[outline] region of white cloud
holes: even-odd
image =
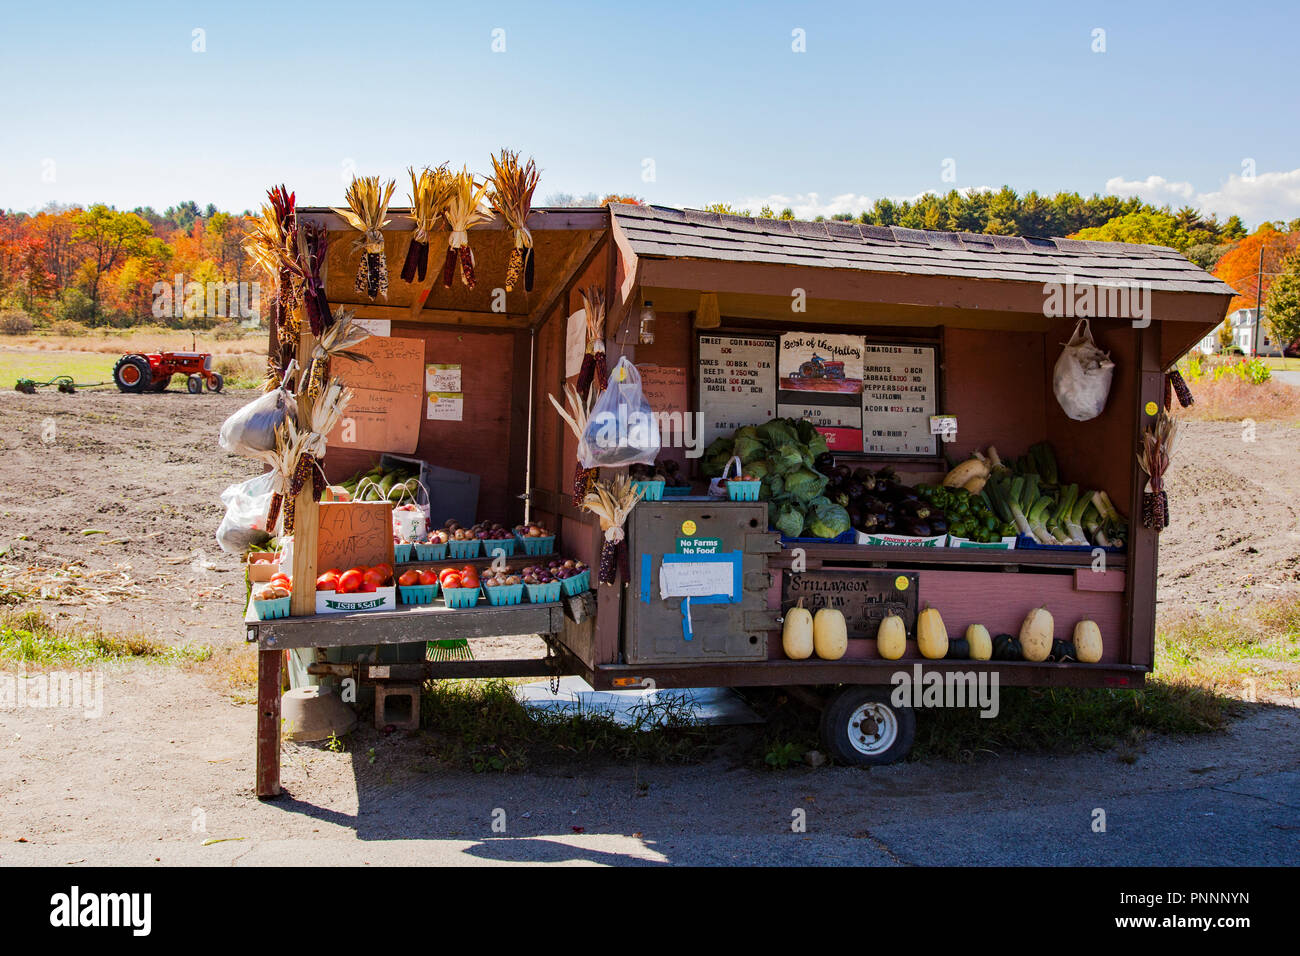
[[[1125,196],[1137,196],[1156,205],[1168,204],[1173,208],[1188,204],[1207,213],[1217,214],[1221,219],[1236,214],[1249,225],[1276,220],[1288,221],[1300,216],[1300,168],[1291,171],[1258,173],[1250,179],[1234,173],[1215,191],[1198,192],[1191,183],[1170,181],[1158,176],[1150,176],[1143,180],[1130,181],[1117,176],[1107,180],[1105,192]]]
[[[855,216],[863,211],[872,209],[877,197],[861,194],[845,193],[823,200],[818,192],[794,194],[771,194],[766,196],[750,197],[731,205],[738,210],[749,210],[753,216],[765,205],[779,213],[787,207],[792,209],[797,219],[810,220],[820,215],[829,218],[834,215],[847,213]],[[938,191],[926,190],[914,195],[887,197],[896,202],[915,202],[923,196]],[[972,193],[993,191],[989,186],[960,188],[956,191],[967,196]]]

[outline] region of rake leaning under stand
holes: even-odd
[[[467,640],[459,637],[459,639],[442,639],[428,642],[426,648],[426,659],[430,661],[474,660],[474,656]]]

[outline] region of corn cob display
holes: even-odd
[[[463,284],[472,290],[475,286],[474,257],[469,245],[468,231],[472,226],[492,218],[482,203],[488,188],[488,183],[477,183],[467,167],[450,176],[445,215],[450,233],[448,247],[443,269],[443,285],[450,289],[459,262]]]
[[[523,276],[525,292],[532,289],[533,238],[526,225],[533,194],[538,184],[539,174],[533,158],[521,165],[517,152],[503,149],[498,156],[492,156],[493,170],[489,200],[492,209],[500,215],[508,228],[514,231],[514,245],[510,253],[504,287],[510,292]],[[530,264],[525,270],[525,261]]]
[[[592,492],[584,498],[583,507],[597,515],[604,535],[599,564],[598,579],[601,584],[614,584],[619,568],[625,566],[620,552],[625,550],[623,525],[629,513],[642,496],[642,491],[636,488],[625,473],[608,482],[597,481]]]
[[[379,176],[367,177],[354,177],[346,193],[349,209],[332,209],[362,235],[353,242],[353,248],[362,250],[362,255],[355,281],[355,289],[360,294],[365,294],[372,302],[376,297],[387,299],[388,275],[382,228],[391,221],[385,218],[395,183],[392,179],[382,185]]]
[[[1167,380],[1170,384],[1178,399],[1180,406],[1184,408],[1191,406],[1195,401],[1190,389],[1183,378],[1179,370],[1175,368],[1168,373]]]
[[[1149,477],[1143,492],[1143,522],[1145,526],[1158,532],[1169,525],[1168,498],[1163,486],[1163,478],[1170,463],[1177,435],[1178,423],[1162,411],[1153,425],[1144,430],[1141,451],[1138,456],[1139,465]]]
[[[293,292],[292,274],[285,265],[296,247],[296,214],[295,195],[282,185],[268,191],[269,204],[264,204],[259,215],[251,219],[241,245],[253,264],[262,271],[271,290],[269,317],[271,340],[267,384],[268,389],[277,386],[285,368],[297,350],[297,337],[294,331],[298,324],[292,314]]]
[[[412,184],[410,197],[412,211],[411,216],[415,229],[404,263],[401,276],[407,283],[422,282],[426,279],[429,256],[429,239],[439,219],[444,215],[452,176],[447,166],[443,164],[433,171],[427,167],[417,176],[413,168],[407,168]]]
[[[588,396],[594,383],[597,395],[604,387],[608,377],[605,354],[605,341],[606,307],[604,290],[600,286],[593,285],[579,292],[583,303],[586,328],[586,350],[578,378],[578,391],[584,396]]]
[[[594,394],[589,395],[584,399],[574,387],[566,383],[564,390],[568,410],[553,395],[548,394],[549,399],[577,439],[580,450],[592,408]],[[596,469],[584,469],[580,461],[575,463],[575,473],[573,491],[574,506],[581,506],[591,490],[596,477]]]
[[[310,369],[307,379],[307,395],[313,405],[321,396],[334,359],[339,358],[361,362],[373,362],[370,357],[351,348],[368,338],[371,334],[356,322],[354,312],[340,307],[333,321],[313,347]]]

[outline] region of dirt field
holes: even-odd
[[[46,710],[0,711],[0,862],[227,862],[252,849],[234,843],[197,850],[202,837],[311,840],[351,833],[361,840],[414,835],[451,837],[483,831],[481,816],[513,791],[517,805],[550,808],[528,832],[561,832],[601,826],[622,833],[618,808],[645,796],[635,767],[606,768],[590,776],[530,774],[507,781],[470,774],[429,776],[416,743],[360,730],[345,753],[285,745],[283,780],[291,799],[264,806],[252,797],[254,712],[245,694],[233,693],[227,676],[251,657],[237,619],[244,588],[236,559],[215,547],[221,490],[258,469],[217,449],[217,427],[253,393],[129,396],[108,392],[27,396],[0,390],[0,503],[5,587],[40,569],[84,562],[89,598],[37,602],[47,613],[174,643],[199,642],[215,650],[206,663],[170,666],[137,663],[106,667],[104,719]],[[1300,489],[1294,425],[1262,423],[1248,442],[1240,425],[1192,422],[1187,425],[1169,483],[1173,526],[1163,538],[1160,584],[1161,611],[1233,606],[1300,589],[1300,544],[1296,502]],[[1161,766],[1228,785],[1242,761],[1277,759],[1299,767],[1295,710],[1272,708],[1236,725],[1227,739],[1162,744]],[[940,767],[909,765],[871,778],[878,792],[918,800],[927,793],[964,792]],[[735,798],[717,810],[754,816],[741,792],[788,802],[813,786],[801,776],[770,783],[736,778]],[[696,801],[713,801],[715,775],[743,773],[732,765],[655,771],[650,777],[690,789]],[[1117,771],[1114,757],[1092,756],[1051,766],[1081,789]],[[816,778],[825,799],[848,802],[864,777],[838,768]],[[1146,786],[1145,768],[1133,779],[1116,777],[1117,792],[1132,794]],[[671,805],[653,810],[668,831],[685,832]],[[1033,757],[1014,758],[1018,781],[1040,776]],[[426,830],[420,823],[430,802],[444,808]],[[591,852],[577,857],[600,863],[606,855]],[[1007,798],[988,782],[989,800]],[[497,654],[521,649],[504,641]]]

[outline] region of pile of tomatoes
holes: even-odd
[[[436,580],[444,590],[451,588],[479,588],[481,583],[478,569],[471,565],[467,565],[461,568],[446,568],[436,573]],[[424,571],[420,575],[432,574],[432,572]]]
[[[357,566],[344,571],[330,568],[317,577],[316,587],[317,591],[334,591],[338,593],[363,593],[374,592],[380,587],[390,586],[393,582],[393,568],[385,562],[371,567]]]

